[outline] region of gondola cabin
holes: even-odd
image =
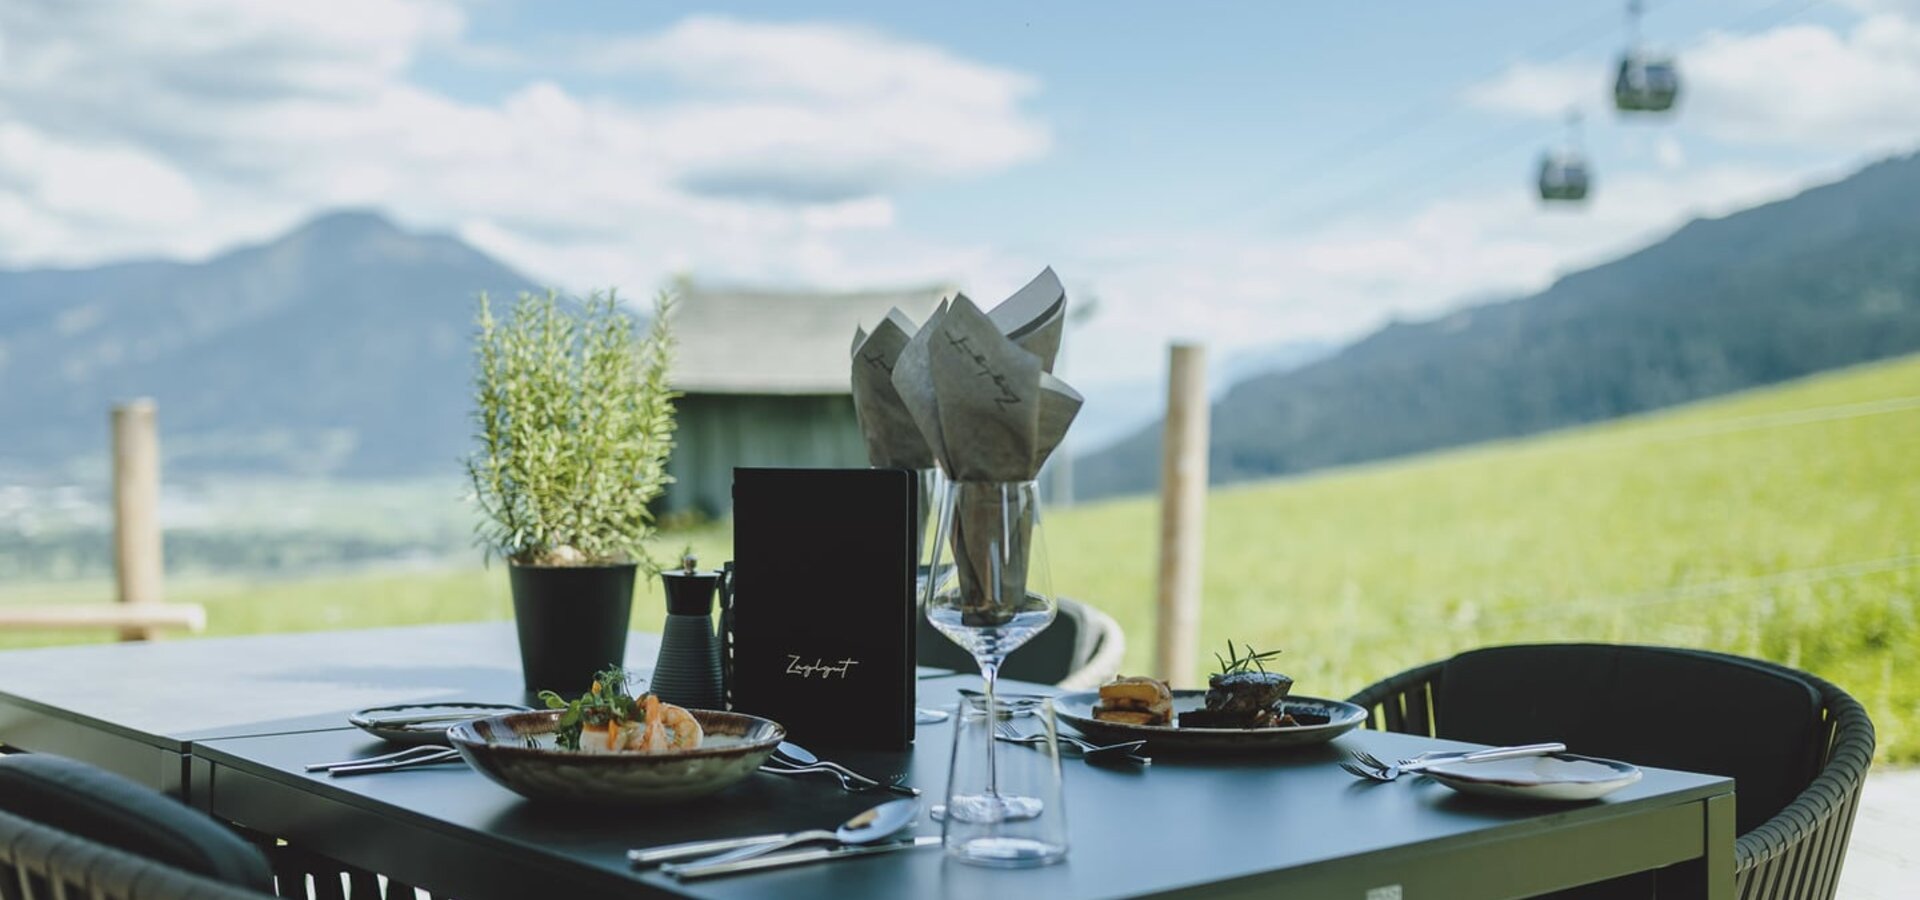
[[[1585,159],[1578,153],[1566,150],[1548,151],[1541,157],[1538,174],[1538,190],[1541,201],[1551,203],[1572,203],[1583,202],[1587,197],[1590,187],[1590,173]]]
[[[1615,105],[1618,110],[1629,112],[1666,112],[1672,109],[1679,93],[1679,79],[1676,66],[1672,58],[1655,56],[1636,51],[1623,55],[1618,66],[1614,88]]]

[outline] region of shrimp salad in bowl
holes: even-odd
[[[589,753],[645,752],[654,753],[698,748],[706,737],[700,721],[688,709],[662,701],[652,693],[631,697],[627,691],[627,675],[619,668],[600,672],[588,693],[570,701],[551,691],[540,692],[539,697],[549,710],[564,710],[554,730],[554,739],[557,747]]]
[[[539,696],[548,709],[508,714],[458,723],[447,731],[449,741],[476,771],[504,787],[534,800],[591,803],[653,804],[680,801],[720,791],[751,776],[787,735],[780,723],[739,712],[682,708],[648,693],[630,694],[623,671],[603,671],[589,692],[570,700],[548,691]]]

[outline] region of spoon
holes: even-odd
[[[915,823],[919,817],[920,807],[918,800],[903,799],[888,802],[861,812],[832,831],[821,829],[802,831],[778,836],[775,840],[680,864],[668,864],[661,867],[661,872],[672,875],[684,867],[703,867],[753,858],[797,844],[818,841],[833,841],[842,847],[877,843],[890,837]]]

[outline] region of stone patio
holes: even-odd
[[[1842,872],[1838,896],[1844,900],[1908,900],[1920,896],[1920,769],[1876,769],[1869,775]]]

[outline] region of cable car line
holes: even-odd
[[[1304,226],[1362,207],[1363,203],[1385,194],[1408,196],[1422,186],[1430,187],[1437,182],[1429,175],[1457,175],[1497,158],[1492,151],[1504,149],[1518,132],[1538,134],[1538,123],[1529,123],[1444,154],[1402,169],[1403,176],[1386,182],[1376,181],[1333,202],[1318,204],[1305,215],[1283,215],[1282,228]],[[1329,152],[1287,167],[1295,171],[1329,172],[1373,153],[1459,109],[1456,105],[1439,102],[1507,70],[1511,63],[1503,63],[1499,68],[1438,93],[1380,126],[1346,139]],[[1584,200],[1593,187],[1592,167],[1575,138],[1559,149],[1542,153],[1535,181],[1543,202],[1574,204]],[[1677,69],[1670,56],[1646,58],[1631,87],[1640,92],[1633,99],[1646,105],[1624,113],[1666,118],[1678,93]],[[1534,61],[1544,48],[1566,45],[1560,54],[1544,59],[1548,63],[1579,50],[1618,27],[1617,12],[1588,21],[1538,44],[1520,59]],[[1720,27],[1743,32],[1771,26],[1822,4],[1826,0],[1779,0]],[[1629,50],[1620,61],[1624,67],[1638,41],[1638,19],[1650,8],[1667,6],[1675,0],[1655,4],[1629,0]],[[1619,79],[1627,74],[1615,68],[1615,104],[1619,104]],[[1276,204],[1271,197],[1255,208],[1272,209]],[[1550,173],[1549,160],[1558,155]]]
[[[1513,63],[1509,60],[1423,97],[1420,101],[1377,125],[1350,136],[1323,152],[1285,164],[1291,171],[1331,172],[1360,160],[1448,115],[1460,112],[1457,105],[1450,102],[1466,89],[1500,75]],[[1532,45],[1515,59],[1530,60],[1544,57],[1545,62],[1553,62],[1584,48],[1613,33],[1618,26],[1617,11],[1594,17]],[[1274,206],[1270,197],[1253,207],[1245,207],[1238,197],[1233,204],[1241,215],[1261,212]],[[1266,196],[1269,192],[1256,187],[1243,192],[1238,196]],[[1663,0],[1649,6],[1663,8],[1682,0]]]

